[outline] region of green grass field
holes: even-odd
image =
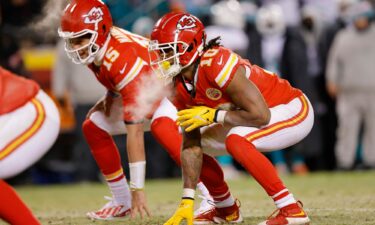
[[[148,219],[131,221],[127,219],[107,222],[88,220],[85,216],[86,211],[100,208],[105,202],[103,196],[109,194],[105,184],[84,184],[49,186],[23,186],[15,188],[44,225],[60,224],[64,225],[75,224],[128,224],[132,225],[161,224],[173,213],[178,204],[181,193],[181,179],[148,181],[146,185],[149,205],[154,217]],[[312,220],[311,224],[322,225],[375,225],[375,172],[357,172],[339,173],[314,173],[304,177],[290,176],[283,178],[288,188],[293,192],[296,197],[304,202],[305,208]],[[241,202],[241,211],[245,219],[244,224],[256,224],[262,221],[275,209],[271,200],[254,180],[248,176],[241,179],[229,182],[232,192]]]

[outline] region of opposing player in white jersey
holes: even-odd
[[[50,148],[55,141],[59,132],[60,120],[57,108],[53,102],[44,91],[42,91],[37,83],[31,80],[20,77],[0,67],[0,191],[0,217],[11,224],[21,225],[22,224],[40,224],[37,220],[11,187],[1,179],[10,178],[20,173],[40,159]]]

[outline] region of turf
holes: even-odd
[[[43,224],[59,224],[63,225],[76,224],[127,224],[131,225],[162,224],[173,213],[179,202],[181,191],[181,179],[171,180],[151,180],[146,183],[149,205],[153,214],[153,218],[133,221],[127,219],[107,222],[89,220],[84,216],[87,211],[99,208],[106,202],[102,196],[109,194],[105,184],[82,184],[47,186],[22,186],[15,188]],[[284,182],[297,198],[302,200],[313,224],[326,225],[375,225],[375,172],[336,172],[334,173],[313,173],[304,177],[296,176],[283,177]],[[261,188],[252,178],[246,176],[242,179],[229,182],[232,192],[241,202],[241,210],[245,219],[244,224],[257,224],[266,218],[274,209],[273,203]]]

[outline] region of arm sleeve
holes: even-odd
[[[139,123],[143,121],[145,115],[142,110],[144,108],[137,103],[137,98],[139,94],[143,74],[147,72],[147,63],[141,58],[137,54],[136,50],[130,47],[128,48],[117,49],[120,53],[119,57],[112,66],[111,71],[112,77],[112,81],[113,85],[118,92],[121,93],[124,110],[124,121],[128,124]]]
[[[208,65],[202,65],[204,71],[209,81],[212,85],[216,86],[223,91],[227,88],[233,77],[239,65],[240,57],[236,54],[227,49],[219,48],[219,52],[214,56],[212,58],[212,62]],[[204,58],[201,60],[205,60]]]

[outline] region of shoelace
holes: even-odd
[[[110,201],[106,203],[98,212],[101,212],[105,209],[109,207],[113,207],[115,204],[115,202],[113,198],[108,196],[104,196],[104,199]]]
[[[208,210],[209,211],[210,211],[215,208],[215,206],[214,208],[215,204],[214,201],[202,195],[198,195],[198,198],[202,199],[200,203],[200,204],[199,208],[195,210],[194,214],[199,214],[204,212],[207,211],[207,210],[207,207],[208,209],[207,204],[213,206],[213,207],[210,207],[212,208]]]
[[[202,199],[201,204],[205,201],[206,202],[210,205],[215,206],[215,202],[212,200],[202,195],[197,195],[199,196],[197,197]]]

